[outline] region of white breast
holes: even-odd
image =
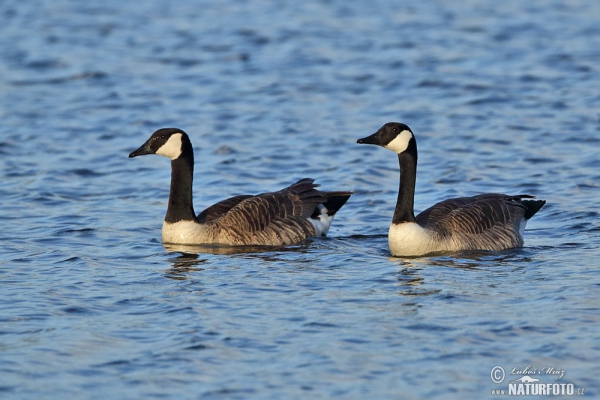
[[[207,237],[207,233],[203,227],[203,226],[193,221],[181,221],[173,223],[168,223],[165,221],[162,228],[162,240],[164,243],[179,244],[191,244],[210,243]]]
[[[392,224],[389,230],[388,237],[389,247],[392,255],[399,256],[417,256],[441,250],[437,248],[435,241],[429,232],[416,223],[412,222],[405,222],[398,224]]]

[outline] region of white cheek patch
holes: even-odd
[[[399,134],[389,143],[384,147],[391,150],[399,154],[406,150],[408,146],[410,139],[413,138],[413,134],[409,130],[404,130]]]
[[[182,136],[179,132],[175,134],[171,135],[167,142],[159,148],[156,152],[156,154],[167,157],[173,160],[177,158],[181,155],[182,151]]]

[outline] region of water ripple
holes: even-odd
[[[352,398],[443,397],[482,398],[494,387],[489,377],[492,366],[554,366],[567,370],[566,377],[592,397],[598,394],[598,266],[598,142],[597,43],[599,6],[593,2],[549,2],[543,6],[509,0],[500,6],[475,0],[460,5],[436,1],[411,4],[327,2],[273,3],[252,1],[205,4],[151,0],[132,7],[110,0],[98,4],[41,1],[34,4],[9,2],[0,6],[1,131],[0,148],[1,291],[1,392],[7,397],[189,397],[192,392],[203,398]],[[126,157],[157,128],[178,126],[189,133],[196,151],[195,203],[198,210],[227,196],[276,190],[303,176],[315,177],[323,189],[356,191],[331,228],[330,237],[280,249],[161,245],[160,231],[168,200],[169,160],[149,157],[133,161]],[[420,211],[445,198],[483,192],[529,193],[549,202],[527,225],[525,248],[499,252],[465,252],[417,258],[390,258],[386,237],[397,195],[398,159],[385,150],[358,146],[354,142],[392,119],[410,124],[419,140],[419,168],[415,206]]]

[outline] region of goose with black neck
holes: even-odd
[[[390,252],[396,256],[418,256],[434,253],[470,250],[501,250],[524,246],[523,234],[528,220],[541,209],[546,202],[542,200],[532,200],[535,196],[527,195],[509,195],[493,193],[481,194],[476,196],[447,199],[425,210],[415,217],[414,212],[414,198],[418,155],[416,139],[412,131],[407,125],[395,122],[384,124],[376,133],[361,139],[356,143],[377,145],[393,151],[397,154],[400,168],[400,179],[398,196],[394,213],[388,236]]]
[[[196,216],[194,211],[192,190],[194,167],[194,154],[192,145],[188,135],[179,128],[163,128],[154,132],[148,140],[136,150],[129,154],[129,158],[150,154],[165,156],[171,160],[171,180],[168,206],[162,229],[162,239],[164,243],[190,245],[261,246],[284,246],[299,243],[312,236],[326,236],[335,215],[351,196],[352,192],[346,191],[325,192],[319,190],[313,179],[305,178],[279,191],[254,195],[239,195],[224,200],[209,207]]]

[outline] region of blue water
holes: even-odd
[[[54,0],[22,1],[3,0],[0,4],[0,393],[1,399],[106,398],[276,399],[495,398],[490,390],[507,389],[513,368],[556,368],[567,372],[560,380],[545,374],[534,375],[544,383],[572,383],[589,398],[600,396],[600,269],[598,260],[600,239],[600,1],[417,2],[371,1],[205,1],[81,2]],[[169,191],[170,163],[162,157],[127,158],[155,129],[173,126],[189,132],[196,151],[195,202],[197,211],[229,195],[276,190],[303,177],[313,177],[327,190],[355,190],[354,196],[340,212],[328,237],[281,250],[241,254],[183,253],[160,244],[160,232]],[[445,198],[491,191],[533,194],[549,202],[529,223],[524,248],[495,253],[479,252],[412,259],[390,258],[386,236],[396,198],[398,161],[390,151],[354,143],[389,121],[407,122],[417,136],[420,152],[416,199],[418,212]],[[500,385],[491,381],[490,370],[502,366],[507,377]]]

